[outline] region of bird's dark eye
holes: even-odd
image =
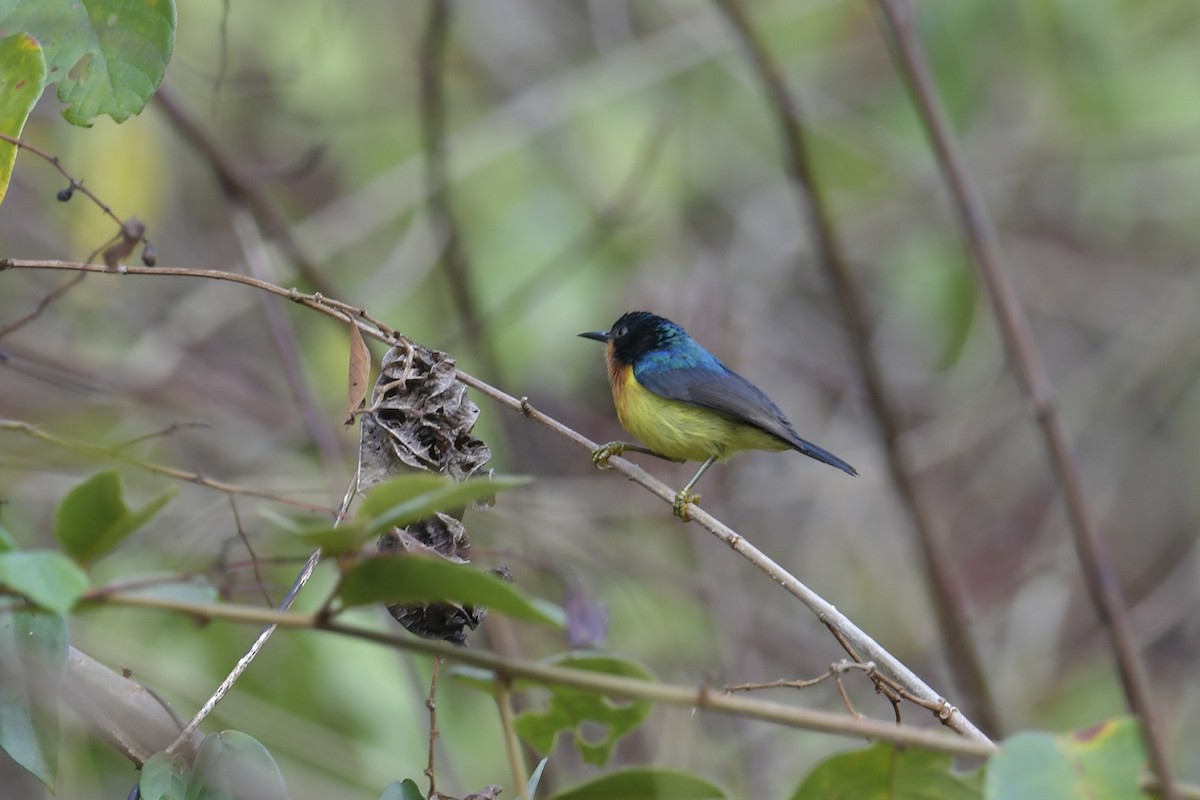
[[[623,325],[617,329],[616,334],[616,338],[620,338],[625,336],[628,332],[627,326]]]

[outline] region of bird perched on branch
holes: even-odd
[[[693,339],[681,326],[644,310],[623,314],[608,331],[583,332],[578,336],[606,343],[606,362],[616,410],[623,428],[647,446],[618,441],[610,442],[592,451],[595,465],[606,468],[608,459],[632,450],[676,462],[702,461],[698,471],[676,496],[673,508],[675,515],[688,520],[686,506],[701,499],[690,492],[712,464],[748,450],[784,451],[790,448],[854,476],[858,473],[845,461],[800,437],[784,414],[760,389],[733,371]]]

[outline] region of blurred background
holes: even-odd
[[[429,199],[422,133],[421,47],[429,16],[425,3],[194,0],[179,7],[178,40],[159,100],[124,125],[67,126],[49,92],[22,137],[55,155],[119,214],[144,220],[161,265],[235,270],[347,300],[598,441],[620,438],[598,346],[575,334],[608,327],[624,310],[649,309],[671,318],[773,397],[802,434],[857,466],[857,480],[794,454],[751,454],[708,473],[703,504],[811,586],[962,708],[908,513],[898,498],[838,309],[783,169],[775,122],[729,25],[709,2],[500,0],[455,5],[442,69],[449,201],[459,227],[452,238]],[[1190,2],[917,0],[921,36],[1046,361],[1100,529],[1120,572],[1178,776],[1200,781],[1200,613],[1200,347],[1200,279],[1193,254],[1200,239],[1200,6]],[[1085,727],[1125,711],[1106,636],[1085,596],[1058,490],[1027,403],[1006,364],[988,304],[872,3],[850,0],[764,0],[743,6],[793,88],[831,215],[866,294],[874,345],[902,414],[903,444],[955,574],[1003,734]],[[191,279],[90,276],[0,343],[0,415],[92,442],[116,445],[175,426],[187,426],[131,447],[144,459],[333,506],[353,473],[358,429],[342,427],[348,346],[345,326],[241,287]],[[588,453],[478,396],[495,469],[538,478],[467,521],[481,565],[507,564],[522,587],[558,603],[573,597],[611,622],[603,646],[646,663],[663,680],[697,686],[815,676],[844,654],[812,614],[697,526],[680,526],[663,504],[616,475],[594,471]],[[295,798],[376,797],[386,784],[425,769],[429,663],[375,647],[311,633],[277,635],[206,727],[248,730],[276,755]],[[277,604],[306,553],[255,511],[263,502],[237,500],[188,484],[165,512],[96,570],[98,581],[158,571],[207,572],[238,602],[266,603],[238,534],[239,523],[264,565],[268,599]],[[618,749],[618,761],[695,769],[743,796],[782,797],[826,754],[857,745],[825,735],[661,708]],[[254,630],[127,609],[75,615],[71,642],[116,669],[127,667],[190,717],[257,634]],[[48,165],[22,153],[0,219],[0,256],[83,260],[116,231],[84,198],[57,202],[64,180]],[[0,520],[27,546],[51,546],[54,504],[102,462],[9,435],[0,441]],[[509,779],[492,700],[446,679],[441,687],[439,789],[458,795]],[[106,744],[73,728],[63,752],[59,797],[122,797],[137,776]],[[259,224],[188,137],[198,127],[284,216],[309,272]],[[0,326],[32,312],[67,274],[10,270],[0,276]],[[535,659],[567,648],[563,638],[489,618],[472,643]],[[552,756],[547,779],[560,788],[593,773],[564,741]],[[858,675],[845,679],[859,711],[888,719],[892,708]],[[835,688],[824,685],[771,698],[841,710]],[[135,502],[163,490],[164,479],[125,469]],[[695,468],[647,461],[649,471],[680,486]],[[318,605],[333,576],[324,567],[300,604]],[[363,611],[360,621],[394,629],[390,619]],[[905,721],[932,722],[907,705]]]

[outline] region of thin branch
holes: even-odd
[[[830,718],[846,723],[846,729],[832,732],[855,738],[874,738],[904,746],[923,747],[966,757],[986,757],[996,752],[996,748],[933,731],[899,727],[870,720],[858,720],[824,712],[810,712],[790,706],[726,697],[729,703],[720,702],[721,696],[686,687],[667,685],[521,661],[500,659],[490,654],[453,647],[442,643],[351,628],[335,628],[332,632],[356,638],[366,638],[401,651],[406,650],[474,664],[514,678],[523,677],[546,684],[571,686],[610,695],[707,710],[801,728],[810,728],[801,717]],[[137,765],[162,748],[162,738],[174,734],[176,717],[164,710],[143,687],[72,648],[65,695],[71,706],[87,717],[109,740],[146,742],[121,751]],[[267,619],[289,628],[310,628],[316,621],[314,617],[293,613],[282,614],[264,609],[240,609],[235,606],[210,605],[204,609],[226,610],[230,613],[206,618],[261,623]],[[1200,786],[1176,784],[1177,797],[1200,800]],[[1142,787],[1152,792],[1158,791],[1155,779],[1142,779]],[[194,616],[195,609],[180,608],[177,602],[169,609]],[[118,727],[114,727],[114,715],[119,718]]]
[[[511,685],[509,679],[498,676],[495,685],[495,697],[502,725],[511,775],[519,797],[523,800],[530,800],[528,793],[528,772],[524,763],[520,741],[515,727]]]
[[[343,462],[341,440],[332,427],[328,414],[324,413],[303,367],[298,349],[299,339],[289,317],[275,298],[259,295],[268,331],[279,359],[279,363],[297,410],[327,469],[331,472]],[[248,272],[261,280],[269,280],[272,276],[270,256],[255,219],[244,204],[235,198],[230,203],[229,211],[232,228]]]
[[[433,663],[429,694],[426,703],[426,707],[429,713],[429,742],[428,763],[425,772],[429,782],[429,790],[426,796],[431,800],[437,797],[435,761],[436,743],[440,736],[437,726],[437,688],[439,671],[444,659],[440,657],[435,657]]]
[[[215,708],[242,675],[271,637],[277,628],[276,624],[268,624],[248,650],[236,664],[229,674],[195,715],[171,745],[166,748],[166,752],[173,753],[189,739],[203,721]],[[308,559],[288,594],[278,608],[278,612],[286,612],[294,602],[299,592],[307,582],[320,560],[320,551],[316,550]]]
[[[238,535],[250,557],[256,584],[262,593],[264,600],[268,606],[274,606],[260,568],[260,562],[243,527],[235,499],[232,495],[226,495],[234,518]]]
[[[886,382],[882,368],[872,348],[869,315],[857,277],[848,262],[814,174],[798,107],[781,73],[762,41],[754,34],[737,0],[714,0],[739,38],[776,118],[785,157],[786,170],[813,235],[819,261],[837,297],[847,335],[863,381],[869,403],[883,439],[892,481],[909,515],[922,554],[936,615],[959,689],[967,696],[965,702],[986,731],[999,732],[1000,722],[974,642],[970,636],[963,593],[935,527],[935,515],[917,485],[909,459],[903,447],[901,413]]]
[[[104,214],[112,219],[123,231],[126,223],[105,203],[80,180],[75,178],[62,164],[58,156],[51,155],[37,147],[22,140],[4,133],[0,133],[0,141],[5,141],[17,147],[28,151],[49,163],[69,181],[70,186],[59,198],[68,200],[70,195],[78,191],[94,203]],[[144,235],[137,238],[144,244],[149,244]]]
[[[45,295],[32,310],[16,320],[0,327],[0,339],[5,337],[40,317],[51,304],[63,296],[82,281],[86,277],[86,273],[79,273],[52,290]]]
[[[211,426],[205,422],[183,422],[181,423],[173,423],[160,430],[140,435],[126,441],[116,447],[112,452],[119,453],[139,443],[157,438],[166,438],[172,436],[178,431],[188,429],[206,429]]]
[[[176,612],[201,619],[233,621],[250,624],[270,624],[285,628],[326,631],[489,670],[509,680],[526,679],[539,683],[583,689],[622,698],[648,700],[662,704],[710,711],[855,738],[867,738],[966,756],[989,756],[998,750],[992,743],[955,736],[936,730],[896,725],[887,721],[851,718],[845,715],[718,693],[702,687],[674,685],[550,665],[519,659],[507,659],[479,649],[456,647],[446,643],[348,625],[335,620],[322,622],[314,615],[229,604],[193,603],[178,599],[135,594],[108,594],[102,598],[108,604]]]
[[[965,237],[989,295],[1009,359],[1033,405],[1071,523],[1074,546],[1093,606],[1108,632],[1128,704],[1141,721],[1150,760],[1165,799],[1174,798],[1166,749],[1144,666],[1130,624],[1116,568],[1105,549],[1083,492],[1080,470],[1053,398],[1053,389],[1027,319],[1000,252],[997,233],[962,158],[919,37],[914,26],[914,12],[908,0],[877,0],[892,41],[894,61],[908,86],[961,221]]]
[[[231,495],[250,496],[298,508],[315,513],[329,515],[334,511],[329,507],[306,502],[263,490],[246,487],[209,478],[199,473],[182,470],[142,460],[125,454],[123,445],[115,449],[106,446],[64,437],[49,433],[31,424],[20,420],[0,419],[0,432],[11,432],[20,433],[39,441],[69,450],[101,458],[116,460],[152,473],[195,484]]]
[[[184,741],[185,736],[197,728],[241,677],[277,629],[277,625],[271,622],[260,634],[252,645],[202,707],[189,722],[184,731],[168,751],[172,751],[178,745]],[[318,548],[312,552],[298,574],[288,592],[276,610],[281,613],[288,611],[295,602],[300,592],[306,585],[321,560],[321,552]],[[357,474],[348,486],[338,507],[333,516],[333,524],[336,528],[343,520],[353,499],[357,485]],[[313,616],[318,620],[324,619],[325,609]]]
[[[149,275],[198,278],[244,284],[285,298],[310,308],[342,322],[349,321],[361,321],[375,327],[373,331],[359,323],[360,328],[364,333],[391,345],[397,334],[386,324],[368,314],[363,308],[330,298],[320,292],[304,293],[295,288],[287,288],[249,276],[224,270],[193,268],[146,267],[133,265],[122,265],[114,270],[96,264],[55,260],[41,260],[0,258],[0,272],[10,269],[32,269],[95,273],[113,275]]]
[[[838,610],[738,533],[701,508],[692,507],[690,519],[710,532],[812,610],[823,624],[836,632],[840,643],[853,645],[852,654],[861,660],[870,660],[895,679],[913,696],[937,705],[939,721],[970,739],[990,744],[990,740],[968,718]],[[0,271],[10,268],[95,271],[110,275],[131,274],[201,277],[241,283],[284,296],[340,320],[346,320],[344,305],[317,295],[305,295],[244,276],[212,270],[127,268],[123,271],[109,272],[91,265],[51,261],[0,259]],[[589,452],[594,451],[599,445],[555,419],[535,409],[526,398],[516,398],[460,370],[459,380],[513,411],[522,414]],[[624,458],[613,457],[608,466],[669,504],[674,504],[676,491]],[[349,319],[367,336],[389,343],[407,341],[390,329],[380,330],[372,317],[360,310]]]
[[[815,678],[798,680],[794,679],[780,679],[775,681],[754,683],[747,683],[727,686],[722,689],[723,693],[730,694],[738,692],[745,692],[776,688],[806,689],[819,684],[827,680],[855,669],[865,672],[874,671],[874,664],[870,663],[853,662],[844,659],[831,665],[828,670]]]
[[[446,48],[451,24],[452,8],[451,0],[429,0],[427,25],[421,41],[419,56],[421,129],[425,150],[425,181],[431,220],[444,237],[445,241],[441,260],[452,299],[463,322],[469,345],[482,362],[490,378],[495,380],[501,377],[499,360],[482,326],[482,313],[476,296],[470,263],[462,241],[461,225],[453,206],[447,164],[445,95],[443,84]]]

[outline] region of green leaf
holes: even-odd
[[[382,602],[391,603],[412,603],[445,601],[487,606],[491,610],[515,618],[561,628],[565,625],[565,613],[557,606],[530,598],[514,586],[493,575],[468,566],[433,557],[407,555],[403,556],[376,556],[365,559],[347,572],[339,589],[339,596],[346,605],[353,606]]]
[[[358,552],[364,543],[378,534],[373,532],[365,525],[357,521],[344,521],[340,526],[324,525],[301,528],[291,532],[296,536],[311,546],[320,549],[324,555],[335,556]]]
[[[311,545],[320,548],[323,554],[334,556],[356,552],[371,535],[361,521],[344,521],[336,527],[328,522],[307,523],[298,521],[280,514],[268,508],[258,510],[261,515],[286,532],[299,538]]]
[[[72,561],[56,551],[42,550],[38,551],[15,551],[0,553],[0,585],[22,595],[40,607],[61,614],[67,613],[88,588],[89,582],[85,573]]]
[[[695,774],[679,771],[651,768],[632,768],[611,773],[556,794],[551,800],[629,800],[722,800],[729,796],[723,788]]]
[[[267,749],[253,737],[241,731],[231,730],[204,737],[194,765],[185,800],[287,800],[288,794],[279,768]]]
[[[47,81],[58,83],[58,99],[68,105],[62,112],[71,124],[87,126],[96,117],[105,113],[118,123],[141,111],[161,82],[172,51],[175,36],[176,14],[174,0],[0,0],[0,31],[29,33],[41,43],[48,68]]]
[[[572,687],[549,686],[550,696],[545,708],[539,711],[528,711],[519,715],[515,723],[519,736],[544,755],[550,752],[557,737],[561,732],[572,732],[582,757],[588,763],[601,767],[607,762],[618,740],[641,725],[652,711],[652,702],[645,700],[615,702],[602,694]],[[573,653],[552,659],[545,663],[555,666],[653,681],[654,676],[641,665],[629,660],[609,655]],[[596,740],[595,728],[603,728],[602,739]],[[589,726],[585,735],[584,724]]]
[[[189,781],[186,764],[180,759],[165,752],[159,752],[150,757],[143,765],[139,781],[139,800],[185,800]]]
[[[2,525],[0,525],[0,553],[7,552],[19,549],[15,540],[7,529]]]
[[[387,787],[381,795],[379,800],[425,800],[424,796],[419,789],[414,781],[410,779],[404,779],[406,780],[394,782]]]
[[[1084,731],[1063,735],[1035,732],[1020,733],[1004,740],[1000,753],[990,759],[987,769],[984,797],[988,800],[1014,800],[1038,797],[1086,798],[1090,800],[1122,800],[1139,797],[1139,777],[1146,760],[1139,728],[1134,720],[1119,718]]]
[[[57,697],[67,662],[66,626],[62,617],[41,612],[20,611],[0,613],[0,747],[14,760],[53,791],[59,743]]]
[[[474,501],[489,497],[501,491],[528,483],[529,478],[513,476],[490,478],[477,478],[459,482],[429,473],[413,473],[400,476],[371,489],[366,495],[359,513],[360,518],[368,521],[369,536],[377,535],[392,527],[403,527],[438,512],[451,512]]]
[[[952,770],[953,758],[949,755],[919,750],[899,750],[889,745],[880,745],[833,756],[816,767],[792,796],[792,800],[978,800],[981,796],[981,777],[979,773],[965,774]]]
[[[46,76],[46,65],[42,49],[37,40],[25,33],[19,33],[0,40],[0,132],[15,138],[20,136],[26,121],[44,88]],[[4,199],[10,182],[18,148],[9,142],[0,141],[0,203]],[[0,24],[0,32],[5,29]]]
[[[136,511],[129,508],[124,501],[120,474],[114,469],[96,474],[73,489],[60,504],[56,512],[57,525],[55,534],[66,550],[77,562],[86,565],[106,555],[113,550],[127,537],[147,522],[165,506],[176,493],[177,487],[172,487]]]

